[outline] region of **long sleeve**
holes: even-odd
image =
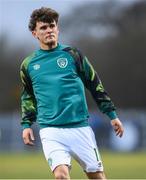
[[[78,73],[83,82],[85,86],[90,92],[92,94],[93,98],[95,101],[101,112],[106,114],[110,119],[114,119],[117,118],[116,109],[113,103],[105,90],[99,77],[91,64],[88,60],[87,57],[82,55],[79,50],[71,48],[69,50],[69,48],[65,50],[67,51],[74,57]]]
[[[25,64],[22,64],[21,66],[20,73],[20,77],[22,82],[23,88],[23,90],[21,96],[21,105],[22,119],[21,124],[23,128],[28,128],[32,125],[35,120],[36,122],[36,103],[35,98],[33,92],[32,85],[31,87],[31,82],[26,70]]]

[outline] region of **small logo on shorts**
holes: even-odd
[[[100,162],[98,162],[98,166],[99,168],[102,167],[102,163]]]
[[[52,165],[52,158],[49,158],[48,161],[48,163],[51,167]]]
[[[60,68],[65,68],[68,64],[68,60],[65,58],[59,58],[58,60],[57,58],[57,63]]]

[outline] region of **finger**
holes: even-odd
[[[23,138],[24,142],[24,144],[29,145],[34,145],[34,144],[28,137],[26,138],[27,137]]]
[[[119,132],[119,128],[115,128],[114,130],[116,134],[116,137],[118,135],[120,131]]]
[[[33,142],[29,140],[25,140],[24,143],[27,145],[34,145],[34,143]]]
[[[119,128],[116,132],[116,136],[119,136],[121,134],[121,130]]]
[[[27,145],[33,146],[35,144],[31,141],[29,141],[29,143]]]
[[[30,131],[30,137],[33,142],[35,140],[34,136],[33,131]]]
[[[120,138],[121,136],[122,138],[124,131],[123,127],[120,134]]]
[[[122,137],[123,135],[123,130],[124,129],[120,128],[116,131],[116,136]]]
[[[118,135],[120,130],[120,126],[116,124],[113,126],[114,132],[115,130],[116,135]]]

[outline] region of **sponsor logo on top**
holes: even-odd
[[[39,64],[35,64],[33,67],[35,71],[36,70],[40,69],[40,65]]]

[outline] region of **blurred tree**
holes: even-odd
[[[14,43],[14,46],[10,47],[9,39],[8,35],[4,34],[3,33],[0,37],[0,55],[1,53],[0,60],[0,80],[1,84],[0,89],[0,112],[3,112],[12,110],[16,110],[19,106],[20,88],[19,69],[22,59],[28,54],[28,50],[26,50],[28,47],[27,48],[19,46],[16,46]]]

